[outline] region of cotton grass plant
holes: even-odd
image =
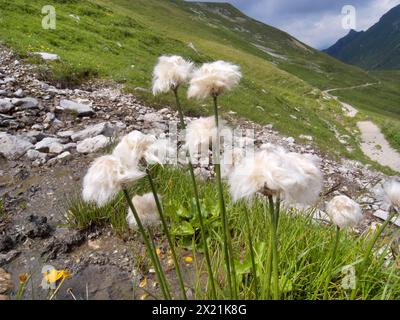
[[[176,102],[176,108],[179,115],[181,130],[186,130],[186,124],[184,119],[184,115],[179,98],[178,89],[189,80],[192,74],[193,64],[178,56],[163,56],[159,58],[158,62],[153,71],[153,94],[166,93],[172,91],[174,94]],[[208,271],[208,275],[214,299],[216,296],[216,287],[212,270],[209,251],[207,241],[207,233],[204,225],[200,202],[199,196],[199,192],[192,162],[189,156],[188,163],[196,205],[199,222],[203,239],[203,245]]]
[[[293,153],[287,153],[283,148],[271,146],[266,149],[259,151],[253,157],[244,159],[233,171],[229,178],[230,191],[234,201],[243,200],[251,201],[258,193],[264,196],[266,201],[266,208],[269,207],[269,225],[267,214],[265,214],[266,227],[270,226],[269,247],[266,270],[267,276],[267,294],[269,295],[271,276],[273,273],[272,284],[272,295],[274,299],[280,299],[279,278],[279,264],[278,233],[280,210],[282,200],[288,203],[310,204],[317,199],[322,185],[322,176],[315,161],[307,156]]]
[[[238,85],[241,79],[242,75],[239,67],[230,63],[223,61],[218,61],[211,63],[205,63],[193,73],[188,91],[188,98],[205,99],[209,97],[213,98],[216,133],[213,146],[213,162],[216,175],[216,180],[218,189],[221,217],[223,228],[224,244],[225,260],[227,273],[228,283],[232,298],[237,298],[237,291],[236,274],[233,253],[228,226],[228,221],[222,183],[222,179],[220,159],[220,132],[221,128],[218,107],[218,97],[227,91],[231,90]]]
[[[362,218],[362,212],[361,208],[358,203],[357,203],[348,197],[344,195],[340,195],[335,197],[328,203],[326,211],[332,222],[336,226],[336,230],[335,237],[332,243],[331,257],[329,262],[323,297],[326,301],[327,298],[329,282],[331,280],[332,268],[333,263],[336,258],[337,251],[339,243],[341,229],[351,228],[356,226],[360,222]]]

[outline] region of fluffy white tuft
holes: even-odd
[[[117,146],[115,148],[112,155],[120,159],[121,163],[128,168],[136,168],[138,165],[141,159],[145,157],[146,150],[156,141],[155,137],[150,135],[146,135],[138,131],[133,131],[128,134],[124,136]]]
[[[384,195],[386,199],[387,202],[394,207],[398,209],[400,209],[400,181],[396,180],[397,179],[394,179],[387,181],[383,186]]]
[[[217,62],[203,64],[200,68],[194,71],[193,76],[190,82],[190,86],[188,90],[188,98],[194,98],[203,99],[209,96],[220,95],[225,91],[229,91],[239,83],[242,76],[239,67],[230,63],[223,61],[215,61]]]
[[[289,203],[293,203],[312,204],[317,200],[323,186],[323,179],[322,174],[319,168],[320,164],[319,158],[310,154],[301,154],[292,152],[285,155],[286,165],[291,171],[293,176],[296,176],[296,182],[286,191],[285,200]]]
[[[344,195],[340,195],[335,197],[328,203],[327,208],[327,213],[330,218],[335,225],[342,229],[356,226],[361,220],[363,216],[362,211],[358,203],[357,203],[351,199]]]
[[[217,134],[217,129],[214,117],[204,117],[191,121],[187,126],[185,133],[185,143],[184,148],[188,149],[193,155],[198,153],[202,151],[209,150],[211,145],[212,141]]]
[[[244,159],[245,155],[245,151],[243,148],[235,147],[233,148],[227,148],[223,153],[221,160],[221,177],[224,179],[228,178],[229,176],[232,172],[235,166],[236,166]]]
[[[204,117],[191,121],[188,125],[185,131],[185,143],[183,147],[185,150],[189,150],[190,154],[193,159],[198,158],[204,159],[208,159],[208,151],[212,148],[212,143],[216,140],[217,136],[217,127],[215,122],[215,118],[213,116],[209,117]],[[232,130],[228,127],[223,119],[219,119],[219,127],[221,143],[220,147],[222,150],[224,146],[232,146]]]
[[[144,153],[144,157],[147,163],[152,164],[158,163],[162,165],[171,162],[168,160],[176,159],[177,151],[170,142],[169,140],[165,139],[158,139],[148,147]]]
[[[185,59],[179,56],[162,56],[158,58],[158,62],[154,69],[153,74],[153,86],[152,90],[154,95],[161,93],[167,92],[172,89],[176,89],[180,85],[188,81],[193,70],[193,63],[185,60]]]
[[[145,174],[134,168],[129,170],[121,164],[119,159],[111,155],[106,155],[95,160],[89,169],[83,180],[83,186],[82,197],[85,202],[95,202],[100,207],[111,201],[120,190],[123,184],[142,178]]]
[[[267,149],[255,153],[253,157],[245,158],[239,165],[235,167],[229,178],[230,191],[234,201],[241,199],[251,199],[258,192],[277,196],[289,203],[310,204],[317,200],[322,186],[322,175],[315,160],[310,158],[306,155],[292,153],[288,153],[282,148],[270,145]]]
[[[157,207],[153,193],[148,193],[141,196],[135,196],[131,199],[134,206],[143,225],[147,226],[151,225],[155,225],[159,223],[159,215]],[[131,229],[136,229],[137,223],[133,214],[129,207],[128,212],[126,219],[128,224]],[[160,195],[158,195],[159,200],[161,201]]]

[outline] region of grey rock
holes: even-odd
[[[18,98],[23,98],[25,95],[23,90],[22,89],[18,89],[15,93],[14,91],[14,96]]]
[[[106,147],[110,142],[110,138],[107,137],[103,135],[102,135],[97,136],[92,138],[88,138],[82,141],[78,142],[77,147],[77,151],[80,153],[90,153],[95,152],[102,148]]]
[[[27,151],[26,156],[28,159],[33,161],[37,159],[46,160],[47,156],[47,154],[43,153],[33,149],[31,149]]]
[[[163,116],[155,112],[153,113],[148,113],[143,116],[143,120],[146,122],[150,123],[157,122],[163,122]]]
[[[30,238],[46,238],[50,235],[51,231],[51,227],[50,226],[47,222],[47,218],[43,216],[31,215],[27,217],[27,222],[28,222],[24,227],[24,235]]]
[[[380,210],[376,210],[373,215],[383,220],[387,220],[389,217],[389,213],[386,211]],[[400,227],[400,217],[395,217],[390,221],[395,225]]]
[[[107,122],[103,122],[98,124],[90,126],[86,128],[71,135],[71,137],[72,141],[76,142],[77,141],[81,141],[85,139],[94,137],[100,135],[111,137],[113,136],[115,131],[115,127],[109,123]]]
[[[33,109],[38,107],[39,105],[38,100],[32,97],[28,97],[24,98],[13,98],[12,101],[13,105],[17,106],[21,109],[25,109],[23,110],[29,109]]]
[[[34,52],[31,54],[40,56],[43,60],[52,61],[58,60],[60,59],[58,55],[56,54],[44,52]]]
[[[44,120],[45,123],[48,123],[54,120],[55,119],[55,115],[56,114],[50,112],[46,113],[46,116]]]
[[[2,266],[9,263],[17,257],[20,253],[21,252],[16,250],[12,250],[4,254],[0,254],[0,266]]]
[[[75,112],[80,116],[90,116],[94,114],[94,112],[92,108],[88,105],[76,102],[69,100],[64,99],[60,101],[60,105],[56,109],[60,111]]]
[[[31,129],[36,130],[42,131],[44,129],[43,126],[44,125],[38,124],[34,124],[31,128]]]
[[[77,145],[77,143],[71,142],[72,143],[68,143],[64,145],[64,151],[71,151],[75,149],[76,149]]]
[[[64,148],[62,144],[61,145],[61,140],[57,138],[47,137],[42,140],[35,145],[35,149],[42,152],[48,152],[58,154],[62,152],[63,152]]]
[[[33,144],[23,138],[15,136],[2,132],[0,132],[0,155],[4,157],[9,160],[14,160],[18,159],[25,154],[28,150],[33,148]]]
[[[13,105],[10,100],[11,99],[0,99],[0,113],[7,113],[12,110],[13,106]]]
[[[4,84],[11,83],[15,83],[16,81],[17,80],[13,77],[6,77],[3,81]]]
[[[303,134],[299,136],[299,138],[310,141],[313,141],[313,137],[308,135],[303,135]]]
[[[56,157],[57,161],[62,162],[62,163],[66,162],[72,158],[72,154],[68,151],[66,151],[60,154]]]
[[[61,138],[70,138],[74,133],[74,131],[70,130],[66,131],[61,131],[57,133],[57,136]]]

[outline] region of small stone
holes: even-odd
[[[46,113],[46,116],[44,120],[45,123],[48,123],[54,120],[55,119],[55,115],[56,114],[50,112]]]
[[[31,129],[36,130],[42,131],[44,129],[43,126],[44,125],[38,124],[34,124],[31,128]]]
[[[81,117],[94,115],[94,113],[93,109],[88,105],[69,100],[64,99],[60,101],[60,104],[56,109],[60,111],[66,111],[78,113],[76,114]]]
[[[111,142],[109,138],[103,135],[100,135],[92,138],[88,138],[82,141],[78,142],[77,147],[77,152],[82,153],[92,153],[97,151],[105,147]]]
[[[27,151],[26,155],[28,159],[33,161],[37,159],[42,159],[46,160],[47,156],[47,154],[43,153],[33,149],[31,149]]]
[[[13,106],[13,105],[10,100],[11,99],[0,99],[0,113],[7,113],[12,110]]]
[[[301,139],[308,140],[309,141],[313,141],[313,137],[308,135],[303,135],[303,134],[298,137]]]
[[[71,138],[73,142],[81,141],[88,138],[92,138],[96,136],[101,135],[109,137],[113,136],[115,131],[115,127],[109,123],[107,122],[103,122],[98,124],[90,126],[86,128],[71,135]]]
[[[44,52],[34,52],[31,54],[40,56],[43,60],[52,61],[59,60],[59,56],[56,54]]]
[[[4,156],[7,160],[16,160],[25,154],[28,150],[33,148],[33,144],[25,139],[2,132],[0,132],[0,155]]]
[[[68,151],[66,151],[60,154],[56,157],[57,159],[63,162],[66,161],[70,160],[72,157],[71,153]]]
[[[23,90],[22,89],[18,89],[14,94],[15,97],[19,98],[23,98],[25,95]]]
[[[386,211],[380,210],[376,210],[373,215],[383,220],[387,220],[389,216],[389,213]],[[393,224],[400,227],[400,217],[396,217],[391,220]]]
[[[14,106],[18,106],[19,108],[24,110],[37,108],[39,105],[39,104],[38,100],[32,97],[27,97],[25,98],[16,98],[12,99],[12,102]]]
[[[67,138],[71,137],[74,133],[74,131],[70,130],[66,131],[61,131],[57,133],[57,136],[61,138]]]
[[[35,149],[42,152],[47,152],[59,154],[64,150],[63,144],[62,146],[60,139],[56,138],[48,137],[42,140],[35,145]]]

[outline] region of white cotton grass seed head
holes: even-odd
[[[224,149],[221,159],[221,176],[223,179],[227,179],[232,172],[235,166],[236,166],[244,159],[245,155],[245,149],[237,147],[233,147],[235,148],[228,148]]]
[[[210,96],[217,96],[223,93],[223,92],[232,90],[240,82],[242,75],[239,66],[223,61],[215,61],[217,62],[203,64],[199,69],[195,70],[191,79],[188,91],[188,97],[191,98],[204,99]]]
[[[340,195],[333,198],[327,205],[326,211],[332,222],[336,225],[341,229],[355,227],[361,220],[363,216],[362,211],[358,203],[348,197],[344,195]]]
[[[384,183],[383,188],[384,195],[387,202],[392,206],[397,209],[400,209],[400,182],[398,179],[394,178]]]
[[[128,168],[136,168],[141,160],[145,155],[146,151],[157,139],[153,136],[144,134],[139,131],[133,131],[128,134],[124,136],[115,148],[112,154],[116,157],[120,159],[121,163]]]
[[[144,226],[151,226],[159,224],[159,215],[157,207],[153,193],[148,193],[141,196],[136,195],[132,198],[132,202],[136,210],[141,221]],[[128,213],[126,219],[130,229],[137,229],[137,223],[132,211],[128,207]],[[158,195],[159,200],[161,201],[161,197],[162,196]]]
[[[153,71],[153,83],[152,90],[154,95],[167,92],[171,90],[175,90],[177,88],[182,84],[188,81],[191,75],[194,66],[192,62],[190,62],[179,56],[160,56],[158,62]]]
[[[317,200],[322,187],[322,175],[314,158],[310,159],[305,155],[288,153],[282,148],[271,145],[267,149],[256,152],[254,156],[243,159],[240,164],[236,166],[229,177],[230,192],[234,201],[242,199],[250,200],[257,192],[263,193],[265,195],[279,196],[284,201],[291,204],[311,204]]]
[[[161,165],[169,163],[173,163],[173,160],[176,160],[177,154],[177,149],[173,147],[173,144],[167,139],[158,139],[148,147],[144,153],[144,158],[148,164],[159,164]]]
[[[113,199],[123,186],[125,184],[141,178],[145,175],[135,168],[129,170],[124,166],[121,163],[119,159],[111,155],[107,155],[96,159],[92,164],[89,169],[83,180],[83,186],[82,197],[85,202],[95,202],[99,207],[103,206]]]
[[[190,151],[191,154],[195,154],[200,152],[203,150],[209,150],[213,139],[217,133],[217,129],[214,116],[210,117],[204,117],[191,121],[187,126],[185,133],[185,143],[184,148]]]
[[[314,155],[308,154],[291,153],[284,155],[286,161],[286,165],[291,171],[293,176],[296,176],[296,181],[287,191],[285,197],[286,202],[291,203],[311,204],[317,201],[318,198],[323,186],[323,177],[319,168],[320,166],[320,159]]]

